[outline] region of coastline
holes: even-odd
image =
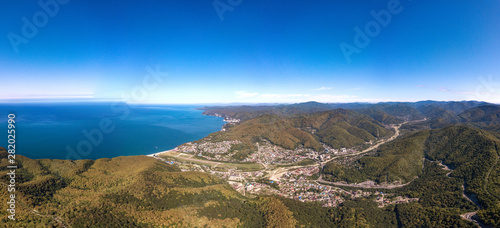
[[[224,123],[220,130],[215,132],[219,132],[222,131],[222,132],[226,131],[226,129],[225,127],[229,124],[235,124],[240,122],[240,120],[238,119],[233,119],[229,117],[221,115],[216,113],[215,115],[205,114],[207,113],[203,112],[202,115],[207,116],[213,116],[223,118],[223,121]],[[178,146],[182,145],[190,142],[186,142],[182,144],[181,144],[176,147],[172,149],[158,152],[149,154],[144,155],[146,156],[153,157],[156,157],[163,153],[167,153],[172,151],[176,151],[178,148]],[[194,108],[198,110],[204,110],[201,108]],[[203,137],[204,138],[207,136]]]
[[[175,148],[170,150],[162,151],[150,154],[145,155],[143,156],[153,157],[157,157],[162,154],[165,153],[167,153],[173,151],[177,149],[177,147]]]

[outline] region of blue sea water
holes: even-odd
[[[7,137],[7,122],[9,113],[15,113],[16,141],[16,153],[35,159],[43,158],[58,159],[93,159],[132,155],[144,155],[172,149],[181,144],[200,139],[213,132],[219,131],[224,123],[223,118],[202,115],[202,111],[194,109],[198,106],[182,105],[130,105],[123,103],[101,102],[103,103],[49,103],[27,104],[0,104],[0,146],[4,147],[8,146]]]

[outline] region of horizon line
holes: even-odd
[[[406,101],[402,100],[400,101],[396,100],[386,101],[361,101],[339,102],[322,102],[311,100],[312,101],[296,102],[211,102],[189,103],[172,103],[142,102],[143,103],[135,102],[128,102],[123,100],[117,99],[108,98],[82,99],[0,99],[0,104],[21,104],[54,103],[108,103],[110,102],[123,103],[131,105],[207,105],[211,106],[218,105],[230,106],[243,105],[285,105],[300,104],[309,103],[332,104],[342,104],[361,103],[368,104],[391,103],[414,103],[427,101],[440,102],[482,102],[491,104],[500,105],[500,103],[496,103],[484,101],[476,100],[422,100]]]

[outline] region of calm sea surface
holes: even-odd
[[[16,141],[16,153],[32,158],[71,159],[92,159],[131,155],[144,155],[171,149],[183,143],[196,140],[204,137],[213,132],[219,131],[224,123],[222,118],[202,115],[202,111],[193,109],[199,106],[175,105],[164,106],[160,105],[129,105],[122,103],[46,103],[42,104],[0,104],[0,146],[7,147],[7,117],[9,113],[15,113]]]

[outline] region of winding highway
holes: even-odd
[[[321,173],[316,181],[320,183],[334,185],[347,187],[368,188],[389,189],[402,187],[407,185],[415,179],[404,184],[395,184],[377,185],[372,181],[367,181],[360,183],[350,184],[339,182],[332,182],[326,181],[322,179]],[[325,164],[333,160],[337,159],[341,157],[352,156],[367,153],[376,149],[383,144],[387,143],[396,139],[400,134],[399,128],[404,124],[408,123],[408,120],[400,124],[392,126],[395,131],[394,135],[387,139],[379,141],[377,144],[373,145],[366,149],[362,151],[355,153],[335,157],[326,161],[321,162],[320,172]],[[422,119],[417,121],[423,121]]]
[[[400,124],[392,126],[395,131],[395,134],[388,139],[379,141],[377,144],[373,145],[366,149],[362,151],[355,153],[344,155],[341,157],[352,156],[367,153],[378,148],[381,145],[389,142],[392,141],[397,138],[400,134],[399,128],[404,124],[408,123],[408,121],[405,122]],[[323,162],[321,162],[322,166],[331,161],[340,157],[342,156],[338,156]]]

